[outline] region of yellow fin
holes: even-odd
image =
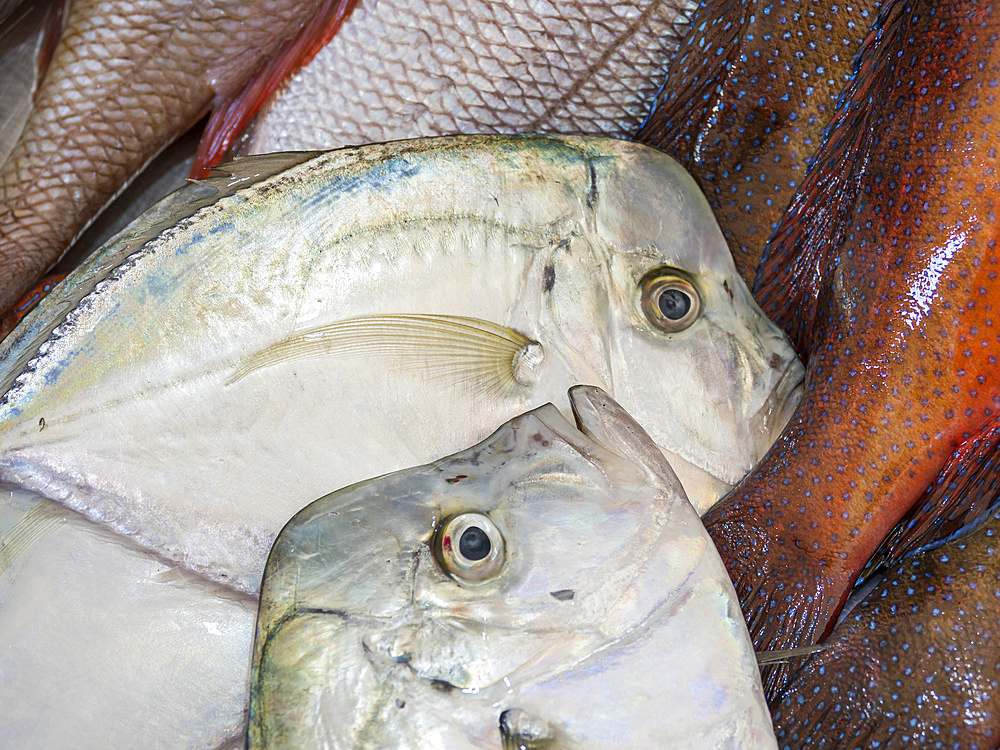
[[[48,501],[39,501],[31,507],[0,541],[0,575],[8,571],[19,556],[33,544],[54,530],[65,521],[65,511],[59,504]]]
[[[352,318],[304,330],[264,349],[239,366],[226,382],[232,384],[258,370],[287,362],[325,357],[344,358],[378,358],[403,368],[422,371],[431,376],[481,388],[493,394],[504,394],[518,385],[529,385],[533,380],[534,370],[541,358],[541,345],[510,328],[479,319],[442,315],[388,314]]]

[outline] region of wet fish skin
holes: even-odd
[[[673,53],[693,2],[686,0],[617,0],[611,3],[582,0],[554,3],[543,0],[375,0],[361,4],[345,26],[309,65],[293,75],[261,110],[240,153],[329,148],[398,139],[459,133],[552,133],[630,137],[645,116],[661,79],[661,71]]]
[[[880,3],[876,0],[837,4],[816,0],[794,0],[771,5],[723,0],[699,3],[680,47],[667,66],[665,81],[636,139],[666,151],[688,169],[705,192],[732,251],[739,272],[748,284],[753,284],[766,242],[778,225],[833,114],[839,93],[852,74],[852,59],[870,27]]]
[[[736,584],[757,649],[788,648],[816,642],[831,629],[856,577],[891,529],[914,505],[965,442],[996,432],[1000,401],[996,363],[997,230],[994,199],[999,189],[995,126],[995,94],[1000,75],[1000,18],[992,6],[973,2],[930,3],[896,0],[885,5],[857,60],[859,67],[807,177],[766,252],[756,288],[765,310],[785,328],[807,360],[807,391],[795,415],[768,455],[705,519]],[[771,697],[788,676],[781,666],[764,676]],[[930,512],[944,516],[956,507],[939,506]]]
[[[260,60],[294,35],[315,10],[314,3],[285,0],[201,4],[180,0],[73,0],[66,16],[65,28],[21,136],[0,172],[0,310],[6,310],[57,260],[101,208],[122,189],[128,180],[176,136],[185,131],[217,101],[239,90]]]
[[[3,640],[0,725],[4,746],[12,748],[112,748],[133,747],[224,748],[244,733],[247,693],[245,685],[253,639],[256,597],[239,594],[150,556],[147,550],[60,505],[18,488],[0,484],[0,572],[0,636]],[[31,538],[28,544],[14,544],[10,527],[16,522]],[[41,509],[54,526],[45,529],[27,519]]]
[[[829,647],[804,661],[776,702],[773,714],[779,743],[784,747],[875,747],[914,747],[995,748],[1000,740],[1000,512],[995,509],[956,539],[912,556],[883,574],[863,600],[840,622],[826,642]]]
[[[774,743],[756,665],[729,579],[703,528],[659,450],[638,424],[599,388],[577,386],[570,393],[576,428],[551,403],[516,417],[479,444],[429,464],[369,480],[319,499],[298,513],[283,530],[270,555],[262,589],[252,671],[249,748],[349,747],[356,748],[501,748],[500,716],[518,713],[544,728],[548,747],[773,748]],[[462,513],[491,525],[488,575],[470,584],[461,565],[450,569],[439,545],[460,546],[463,535],[448,522]]]
[[[784,337],[757,309],[738,276],[709,210],[687,174],[655,149],[609,139],[470,137],[396,143],[321,154],[300,153],[248,158],[173,195],[59,285],[3,344],[0,413],[0,472],[10,480],[36,488],[187,568],[243,590],[255,591],[269,546],[279,528],[305,501],[329,489],[417,462],[481,438],[486,429],[542,400],[558,401],[573,382],[603,383],[646,420],[702,508],[751,466],[789,415],[802,370]],[[440,334],[442,323],[426,316],[463,316],[522,333],[540,344],[546,354],[529,375],[503,391],[474,378],[442,379],[439,369],[409,369],[396,358],[348,359],[324,356],[281,358],[272,366],[246,368],[257,356],[349,319],[354,326],[390,325],[390,314],[417,316]],[[666,336],[655,331],[638,306],[640,281],[651,268],[679,267],[700,289],[701,313],[688,330]],[[646,375],[650,366],[671,374],[668,385]],[[647,183],[663,193],[655,201],[637,191]],[[304,226],[296,217],[308,205],[313,219]]]

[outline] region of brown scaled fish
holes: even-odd
[[[784,691],[773,713],[779,744],[786,747],[941,747],[969,750],[997,747],[1000,742],[1000,509],[995,509],[968,531],[947,543],[907,558],[886,574],[835,629],[826,649],[808,658]]]
[[[66,13],[64,29],[20,137],[0,171],[0,311],[6,310],[54,263],[92,218],[150,159],[209,110],[213,109],[211,145],[203,161],[223,152],[234,129],[238,129],[288,70],[309,57],[338,27],[357,0],[222,0],[208,4],[179,0],[72,0]]]
[[[931,516],[915,520],[914,534],[946,533],[962,520],[961,493],[949,493],[950,476],[969,481],[968,472],[997,472],[989,460],[970,466],[963,460],[972,442],[984,447],[997,444],[1000,389],[996,359],[1000,329],[1000,258],[995,202],[1000,194],[1000,105],[1000,10],[986,3],[964,1],[894,0],[883,7],[858,56],[858,69],[803,183],[767,250],[756,287],[763,309],[788,331],[807,364],[807,393],[782,435],[753,471],[704,517],[731,574],[758,650],[786,649],[815,643],[830,630],[858,574],[892,528],[922,498]],[[765,669],[765,688],[772,696],[787,677],[787,666]]]
[[[699,4],[678,53],[672,58],[655,107],[635,139],[666,151],[690,171],[708,197],[743,278],[752,285],[764,247],[806,172],[806,162],[819,145],[821,133],[832,117],[838,95],[851,74],[853,57],[872,23],[879,1],[861,0],[844,5],[820,0],[792,0],[770,3],[751,3],[732,0],[710,0]]]

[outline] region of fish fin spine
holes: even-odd
[[[334,37],[357,4],[359,0],[322,0],[313,17],[278,53],[265,63],[240,91],[216,103],[198,147],[190,175],[195,179],[206,177],[210,168],[221,161],[236,139],[248,126],[252,119],[270,96],[287,77],[310,62],[320,50]]]

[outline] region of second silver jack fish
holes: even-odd
[[[354,485],[314,502],[294,517],[276,540],[264,577],[252,669],[249,748],[330,748],[602,750],[609,748],[755,749],[776,747],[752,649],[731,582],[706,531],[660,451],[635,421],[601,390],[580,385],[569,391],[576,427],[550,403],[513,419],[478,445],[432,463]]]
[[[429,460],[481,440],[495,425],[548,400],[565,406],[565,389],[579,382],[603,387],[652,432],[701,511],[754,464],[786,421],[803,372],[784,337],[759,311],[737,274],[721,233],[693,181],[672,160],[647,147],[600,138],[466,137],[391,143],[325,153],[281,154],[243,159],[169,197],[78,268],[0,347],[0,477],[41,492],[193,571],[243,590],[256,591],[268,549],[278,530],[304,503],[339,486]]]

